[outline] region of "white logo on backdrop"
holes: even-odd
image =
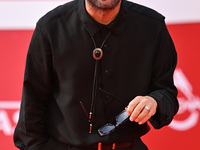
[[[170,125],[168,126],[175,130],[181,131],[185,131],[190,129],[197,125],[197,124],[199,120],[199,111],[197,110],[200,110],[200,97],[196,95],[193,94],[193,90],[192,86],[186,77],[181,69],[176,69],[174,75],[174,80],[175,84],[178,89],[184,96],[178,98],[180,106],[179,111],[177,115],[181,115],[185,113],[189,113],[189,114],[186,119],[178,120],[174,119]]]
[[[4,134],[4,135],[8,136],[12,136],[15,128],[16,123],[17,124],[19,113],[20,102],[18,101],[0,101],[0,132],[1,130]],[[8,115],[11,114],[12,116]]]

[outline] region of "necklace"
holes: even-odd
[[[93,82],[92,95],[92,99],[89,115],[89,122],[90,124],[89,133],[93,132],[92,131],[93,121],[94,115],[95,105],[96,97],[97,85],[98,73],[99,59],[100,61],[103,56],[103,52],[102,48],[106,41],[110,35],[111,31],[110,31],[102,43],[100,47],[101,48],[97,48],[95,41],[92,35],[91,38],[92,38],[95,49],[93,51],[93,58],[96,60],[95,63],[94,75]]]
[[[105,43],[111,32],[112,31],[110,31],[102,43],[100,48],[95,48],[97,47],[94,39],[93,36],[91,36],[92,38],[95,49],[93,51],[93,57],[95,60],[99,60],[103,57],[103,53],[102,48]]]

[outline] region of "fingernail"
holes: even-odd
[[[137,123],[140,125],[143,123],[141,122]]]
[[[132,117],[130,117],[130,121],[133,122],[134,121]]]
[[[127,115],[130,116],[131,114],[131,113],[127,111]]]

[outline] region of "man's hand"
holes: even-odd
[[[157,108],[157,103],[155,99],[149,96],[138,96],[136,97],[131,101],[126,109],[127,112],[130,117],[130,121],[133,121],[138,122],[139,125],[141,125],[148,121],[156,112]]]

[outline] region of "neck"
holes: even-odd
[[[120,11],[121,1],[117,4],[117,6],[112,9],[101,9],[94,6],[90,4],[91,3],[87,1],[89,0],[85,0],[85,4],[86,10],[93,19],[102,24],[106,25],[110,23],[115,19],[119,12]]]

